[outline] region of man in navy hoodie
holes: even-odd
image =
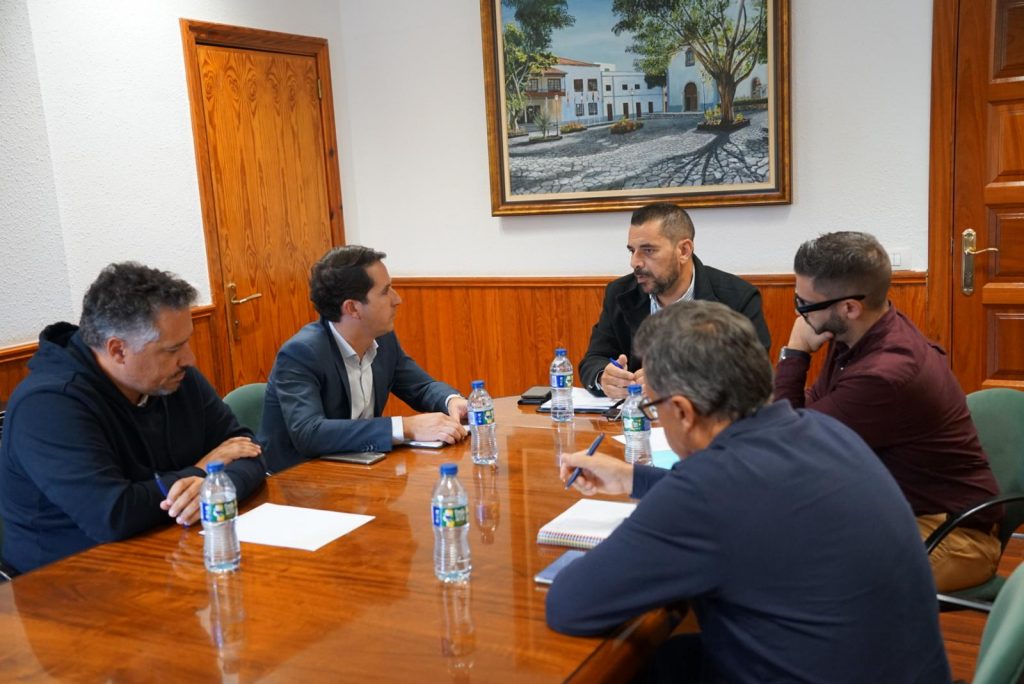
[[[66,322],[49,325],[40,335],[39,349],[29,363],[30,374],[11,394],[0,451],[0,506],[4,523],[2,558],[8,569],[23,573],[98,544],[125,539],[163,523],[193,524],[199,517],[199,493],[208,463],[221,460],[241,499],[255,491],[266,477],[259,447],[193,364],[195,359],[189,347],[192,325],[190,307],[196,296],[195,288],[171,274],[127,261],[106,267],[85,294],[79,328]]]
[[[635,511],[607,539],[559,573],[547,597],[547,621],[554,630],[576,635],[598,634],[652,609],[687,601],[700,621],[701,635],[671,639],[657,654],[651,679],[656,681],[799,682],[949,682],[950,676],[938,623],[934,583],[910,508],[890,474],[859,435],[828,415],[792,408],[787,401],[771,403],[773,371],[749,319],[716,302],[680,302],[649,317],[639,328],[635,342],[644,359],[651,398],[643,410],[656,406],[669,445],[681,458],[670,470],[629,464],[607,455],[566,454],[561,473],[567,479],[573,467],[585,469],[574,485],[584,493],[630,494],[640,500]]]

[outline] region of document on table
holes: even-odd
[[[236,523],[236,529],[240,541],[252,543],[315,551],[334,540],[373,520],[375,516],[265,503],[238,517]]]
[[[660,427],[651,428],[651,445],[653,465],[660,468],[669,469],[679,460],[668,444],[664,429]],[[625,444],[625,439],[624,435],[620,435],[613,438],[619,442]]]
[[[572,387],[572,396],[574,412],[593,412],[600,413],[612,407],[617,400],[606,397],[599,397],[592,395],[586,388]],[[539,406],[538,411],[543,412],[550,412],[551,401],[549,400]]]

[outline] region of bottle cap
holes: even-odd
[[[442,476],[450,476],[458,474],[458,465],[455,463],[443,463],[440,467],[440,472]]]
[[[642,386],[638,384],[632,384],[628,386],[628,393],[631,395],[637,395],[641,394],[642,390]]]
[[[214,461],[207,465],[207,475],[212,474],[223,471],[224,467],[224,463],[218,461]]]
[[[475,380],[470,384],[473,390],[479,389],[483,389],[485,385],[485,380]]]
[[[555,352],[556,356],[565,356],[567,352],[565,348],[560,347],[555,349]]]

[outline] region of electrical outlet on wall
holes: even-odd
[[[910,249],[906,247],[897,246],[888,248],[891,265],[893,270],[906,270],[911,268],[913,264],[913,256]]]

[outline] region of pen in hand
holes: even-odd
[[[601,433],[591,444],[586,453],[587,456],[592,456],[604,438],[604,433]],[[583,467],[577,467],[573,472],[567,482],[566,481],[565,489],[569,489],[583,471]]]
[[[616,367],[620,369],[624,370],[624,367],[618,362],[616,358],[610,357],[609,358],[609,362]]]
[[[169,493],[167,488],[163,482],[158,472],[154,472],[154,478],[159,489],[162,494],[166,499],[168,497]]]
[[[154,472],[154,478],[159,489],[165,498],[165,499],[169,496],[169,492],[166,486],[163,482],[158,472]],[[188,523],[182,523],[185,528],[189,527]]]

